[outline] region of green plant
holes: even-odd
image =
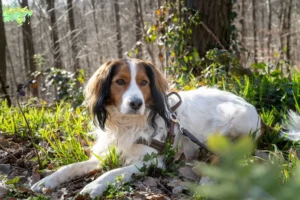
[[[43,91],[44,92],[51,90],[49,89],[54,87],[55,93],[54,92],[55,100],[60,101],[67,101],[71,102],[73,107],[75,108],[81,105],[84,99],[83,92],[84,77],[85,75],[84,70],[79,70],[76,74],[69,71],[64,70],[51,67],[44,71],[37,71],[33,73],[33,77],[36,79],[41,76],[45,77],[45,81]],[[44,62],[42,58],[35,56],[35,62],[42,66],[41,62]],[[77,84],[80,83],[80,85]]]
[[[159,155],[153,152],[150,154],[147,153],[145,156],[144,154],[143,161],[148,163],[143,163],[143,166],[140,168],[137,167],[138,169],[142,174],[142,176],[160,176],[162,171],[162,170],[157,167],[159,167],[158,164]]]
[[[101,165],[100,163],[101,168],[105,171],[108,171],[113,169],[118,168],[122,166],[121,163],[121,159],[119,154],[118,154],[116,146],[109,146],[108,149],[108,151],[104,157],[100,157],[99,155],[93,154],[99,161],[100,159]]]
[[[81,146],[81,141],[85,141],[89,144],[90,139],[87,135],[90,129],[89,123],[90,121],[90,117],[83,108],[79,107],[73,110],[70,104],[62,102],[53,106],[48,106],[44,101],[32,100],[32,102],[22,106],[24,111],[25,116],[36,139],[41,142],[46,142],[47,145],[42,146],[38,145],[36,146],[42,153],[41,155],[44,159],[44,165],[50,161],[59,165],[64,165],[89,159]],[[25,121],[19,109],[15,107],[8,107],[4,100],[0,107],[0,131],[8,135],[15,135],[21,137],[25,140],[29,137],[28,135],[29,131]]]
[[[113,199],[120,198],[129,194],[131,194],[133,193],[133,189],[131,185],[127,182],[124,182],[123,180],[123,176],[119,176],[112,182],[114,183],[106,183],[108,184],[108,188],[107,189],[102,195],[105,199]]]
[[[266,160],[251,156],[254,146],[250,138],[243,138],[238,140],[236,144],[230,144],[226,138],[222,136],[213,136],[208,139],[208,145],[216,154],[220,156],[218,166],[203,164],[199,164],[198,168],[198,173],[211,178],[211,182],[200,186],[193,184],[188,184],[191,189],[199,195],[211,199],[241,199],[294,199],[300,188],[298,177],[300,174],[300,169],[297,158],[292,152],[287,160],[282,154],[276,151],[270,154],[270,159]]]
[[[3,18],[4,22],[9,22],[16,21],[19,26],[23,24],[26,20],[26,17],[31,17],[33,13],[33,11],[28,9],[27,7],[22,8],[14,5],[10,5],[12,6],[4,6],[3,9]]]

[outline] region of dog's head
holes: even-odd
[[[165,121],[168,125],[168,116],[166,112],[166,98],[165,94],[168,88],[167,80],[164,77],[151,63],[135,59],[121,59],[103,64],[93,75],[88,82],[85,93],[86,102],[94,118],[98,123],[100,127],[104,130],[106,120],[109,114],[108,108],[113,107],[118,110],[120,115],[129,116],[136,115],[134,116],[145,115],[148,108],[151,112],[150,116],[151,124],[156,129],[155,118],[158,113]]]

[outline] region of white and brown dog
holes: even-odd
[[[107,153],[108,146],[115,145],[125,161],[124,167],[108,171],[82,189],[81,193],[89,193],[91,197],[99,196],[106,190],[108,182],[112,182],[120,175],[124,175],[124,180],[129,182],[133,174],[140,174],[139,168],[143,166],[143,156],[158,151],[147,145],[135,143],[140,139],[149,141],[154,138],[160,141],[164,141],[167,135],[169,123],[169,112],[167,107],[174,105],[177,101],[175,97],[165,98],[168,91],[168,83],[162,74],[150,63],[135,59],[120,59],[112,62],[108,62],[101,66],[89,80],[85,92],[86,103],[92,114],[98,127],[97,131],[98,139],[92,150],[94,154],[104,157]],[[215,133],[233,136],[247,135],[251,132],[261,129],[261,120],[254,106],[248,103],[242,98],[231,93],[208,87],[202,87],[196,90],[179,93],[182,99],[182,105],[175,111],[182,125],[201,141],[205,142],[208,135]],[[99,167],[99,160],[93,156],[90,160],[65,166],[31,186],[32,191],[40,191],[44,188],[55,188],[62,183],[83,175]],[[199,147],[181,134],[177,127],[175,131],[175,139],[174,146],[182,146],[185,157],[190,160],[197,155]],[[292,139],[299,139],[300,129],[300,117],[292,112],[290,126]],[[159,166],[163,168],[162,158],[159,158]]]

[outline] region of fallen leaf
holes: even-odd
[[[150,187],[156,187],[157,185],[156,179],[151,177],[146,177],[143,182],[144,185]]]
[[[12,169],[11,170],[11,165],[9,164],[0,164],[0,174],[10,174]]]
[[[192,170],[192,167],[188,166],[183,166],[185,167],[181,167],[179,170],[179,175],[184,178],[186,178],[190,180],[195,181],[199,180],[200,177]]]

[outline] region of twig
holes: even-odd
[[[35,145],[34,140],[34,136],[32,131],[30,127],[26,117],[20,105],[19,100],[19,96],[17,93],[17,99],[16,97],[17,104],[25,121],[29,131],[30,135],[30,139],[34,149],[36,155],[38,159],[38,161],[40,168],[42,168],[42,164],[39,156],[38,151]]]
[[[13,153],[9,152],[9,150],[4,147],[0,144],[0,148],[9,154],[8,156],[10,156],[16,159],[17,161],[17,159]],[[4,163],[4,160],[8,157],[6,157],[2,159],[1,158],[0,163]]]
[[[204,28],[215,40],[222,48],[222,49],[226,49],[224,46],[211,30],[201,21],[200,21],[199,25],[202,25]]]
[[[173,193],[158,181],[160,180],[156,180],[156,182],[164,191],[170,195],[171,194]]]

